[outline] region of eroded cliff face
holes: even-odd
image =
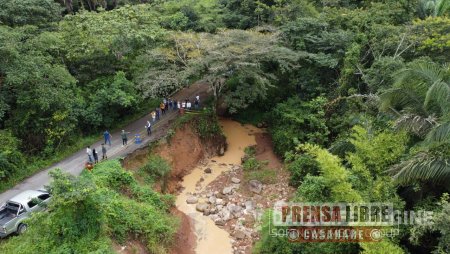
[[[177,129],[172,137],[166,139],[162,139],[157,143],[150,144],[150,146],[136,151],[123,159],[123,166],[129,170],[136,170],[146,164],[150,155],[159,155],[170,163],[171,167],[171,171],[167,188],[167,192],[174,194],[178,192],[180,187],[179,183],[185,175],[189,174],[198,164],[207,159],[214,156],[223,154],[227,146],[225,135],[217,134],[214,138],[202,139],[196,132],[192,122],[188,122],[183,126]],[[160,187],[156,184],[155,188],[158,189]]]

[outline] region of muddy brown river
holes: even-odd
[[[181,184],[184,188],[183,192],[178,195],[176,201],[176,205],[179,210],[191,217],[195,228],[195,233],[197,237],[196,254],[203,254],[211,253],[220,254],[228,254],[233,253],[231,241],[228,232],[220,228],[207,216],[203,216],[203,214],[196,211],[196,204],[187,204],[186,200],[190,193],[199,193],[210,183],[229,167],[219,165],[221,164],[241,164],[241,158],[244,154],[245,147],[256,144],[254,134],[261,131],[255,127],[250,125],[241,125],[240,123],[230,120],[220,120],[224,132],[227,138],[228,148],[223,156],[211,158],[210,163],[205,166],[197,166],[190,174],[185,176]],[[208,167],[212,169],[212,174],[205,174],[204,169]],[[201,184],[201,190],[196,185],[202,176],[204,180]],[[205,199],[199,198],[199,202],[206,201]]]

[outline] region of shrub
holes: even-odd
[[[290,184],[295,187],[298,187],[303,181],[304,177],[308,174],[315,176],[318,175],[319,171],[319,166],[317,162],[312,156],[305,154],[306,155],[301,155],[296,157],[290,164],[289,162],[287,169],[290,171],[291,175],[290,180]]]
[[[165,192],[167,185],[169,173],[171,170],[171,168],[169,164],[166,160],[159,156],[150,156],[148,161],[147,164],[142,167],[141,170],[147,173],[151,176],[161,179],[161,184],[162,184],[161,188],[163,192]]]
[[[273,110],[271,114],[271,129],[275,150],[278,154],[283,155],[287,152],[293,150],[298,143],[303,143],[324,144],[328,142],[327,136],[329,131],[326,125],[325,113],[323,109],[327,101],[324,97],[319,97],[310,101],[302,101],[298,98],[290,98],[287,102],[278,104]]]
[[[275,171],[271,169],[260,169],[262,170],[258,170],[247,172],[245,172],[245,178],[248,180],[257,180],[265,184],[272,184],[276,182],[276,171]]]
[[[145,187],[140,186],[131,174],[123,169],[118,161],[106,161],[97,165],[92,172],[84,172],[81,176],[77,177],[56,170],[51,173],[53,180],[49,187],[53,195],[52,201],[49,205],[50,212],[35,213],[29,221],[29,228],[25,234],[19,237],[12,237],[7,242],[0,244],[0,253],[10,254],[59,253],[113,253],[112,241],[123,243],[131,236],[137,238],[145,243],[149,253],[165,253],[165,249],[171,244],[172,238],[178,226],[178,220],[167,213],[168,209],[164,202],[165,197]],[[131,195],[125,195],[119,191],[123,188],[132,189]]]

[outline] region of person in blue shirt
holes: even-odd
[[[109,144],[110,147],[111,145],[111,141],[112,135],[106,130],[103,134],[105,142],[103,143],[108,144]]]

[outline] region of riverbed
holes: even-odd
[[[210,183],[225,171],[229,169],[229,164],[240,165],[242,156],[243,156],[245,147],[257,144],[254,134],[260,131],[256,127],[249,125],[241,125],[240,123],[227,119],[223,119],[219,121],[227,138],[228,148],[223,156],[217,156],[210,159],[207,165],[199,165],[193,169],[191,173],[185,176],[181,184],[184,189],[177,197],[176,202],[177,208],[191,218],[193,222],[197,238],[196,253],[201,254],[213,253],[218,254],[229,254],[233,252],[231,239],[227,231],[218,227],[208,216],[203,216],[203,214],[196,211],[196,204],[186,204],[187,197],[194,193],[200,193]],[[203,171],[207,168],[211,168],[211,173],[207,174]],[[199,202],[205,201],[205,198],[199,197]]]

